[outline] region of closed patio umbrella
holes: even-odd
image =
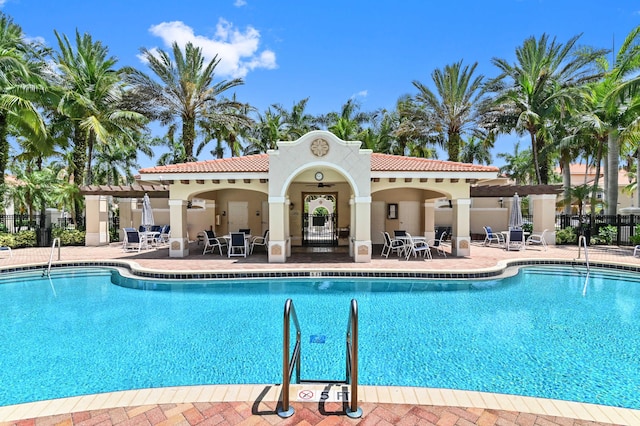
[[[154,224],[155,226],[153,212],[151,206],[150,200],[146,192],[143,199],[142,210],[142,216],[141,225],[145,227],[145,230],[149,231]]]
[[[521,228],[523,224],[522,214],[521,209],[521,203],[520,198],[517,193],[515,193],[513,199],[511,211],[510,210],[509,225],[508,223],[509,228]]]

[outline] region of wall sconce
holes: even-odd
[[[258,209],[256,212],[256,216],[260,216],[260,212]]]
[[[226,211],[223,211],[222,214],[222,216],[226,216]]]
[[[503,197],[500,197],[498,201],[499,203],[500,208],[504,208],[503,207],[504,202]]]
[[[294,208],[294,203],[290,203],[290,207],[289,205],[290,210],[293,210]]]

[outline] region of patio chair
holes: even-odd
[[[640,245],[636,245],[634,248],[633,256],[636,257],[637,255],[640,251]]]
[[[269,229],[268,231],[267,229],[262,237],[258,236],[252,239],[250,249],[250,254],[252,254],[256,246],[261,246],[265,247],[265,251],[267,250],[266,248],[268,244]]]
[[[8,252],[9,255],[8,258],[12,258],[12,251],[11,247],[5,246],[0,246],[0,252]]]
[[[159,242],[163,244],[167,244],[169,243],[170,233],[170,225],[164,225],[161,230],[160,233]]]
[[[523,250],[525,247],[524,231],[521,229],[511,229],[508,233],[508,239],[506,243],[506,250]]]
[[[407,241],[405,249],[406,257],[408,261],[412,254],[416,258],[420,254],[423,258],[427,258],[432,259],[431,251],[429,246],[426,241],[422,240],[416,240],[408,233],[406,233],[406,241]]]
[[[122,246],[123,251],[136,250],[140,252],[141,248],[146,245],[146,241],[141,237],[140,232],[133,228],[123,228],[124,234],[123,248]]]
[[[209,252],[213,253],[217,247],[218,248],[221,256],[223,255],[223,247],[227,247],[226,240],[217,238],[214,232],[209,230],[203,231],[204,235],[204,246],[203,255]]]
[[[249,229],[239,229],[238,233],[239,232],[243,233],[248,236],[251,235],[251,230]]]
[[[445,245],[445,241],[447,236],[447,232],[443,229],[438,237],[437,235],[435,239],[428,240],[427,244],[431,247],[435,247],[437,251],[438,254],[443,256],[446,257],[446,253],[444,249]]]
[[[406,230],[394,230],[394,236],[397,240],[398,237],[403,237],[407,235]]]
[[[547,244],[545,238],[545,234],[548,230],[549,229],[544,229],[542,233],[538,234],[534,234],[532,233],[526,240],[526,244],[538,244],[542,245],[545,251],[547,250]]]
[[[391,238],[388,232],[383,231],[382,233],[384,237],[384,247],[383,245],[381,256],[388,258],[388,255],[396,252],[399,257],[404,249],[405,245],[404,241],[396,239],[391,239]]]
[[[491,226],[484,226],[483,228],[485,232],[485,238],[483,244],[485,246],[491,245],[492,241],[496,243],[503,248],[505,244],[505,238],[501,233],[497,233],[493,232]]]
[[[247,241],[243,232],[232,232],[230,235],[230,239],[228,249],[228,257],[238,256],[247,257]]]

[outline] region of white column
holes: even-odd
[[[555,226],[556,204],[556,195],[552,194],[545,194],[533,195],[529,195],[531,209],[533,216],[533,232],[539,234],[543,232],[546,228],[545,240],[548,245],[555,245]]]
[[[356,197],[354,201],[355,219],[355,229],[353,253],[355,263],[367,263],[371,262],[372,245],[371,240],[371,197]]]
[[[171,235],[169,241],[169,256],[178,258],[187,257],[189,253],[189,243],[187,233],[187,200],[175,199],[170,199],[169,202]]]
[[[108,201],[107,196],[99,195],[86,195],[85,199],[86,219],[85,246],[97,246],[109,244],[108,219]]]
[[[470,211],[471,199],[452,199],[453,211],[453,225],[452,230],[453,234],[451,247],[452,255],[455,256],[461,257],[470,255],[470,244],[471,240],[470,235]]]
[[[424,235],[427,240],[434,239],[435,237],[435,202],[429,202],[425,201],[423,205],[424,211]]]
[[[268,254],[268,263],[286,263],[287,253],[290,253],[290,236],[288,224],[289,210],[289,202],[288,198],[282,197],[269,197],[269,231]]]

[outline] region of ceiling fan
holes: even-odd
[[[320,182],[316,184],[308,184],[307,186],[315,187],[320,188],[326,188],[334,186],[334,184],[325,183],[321,182]]]

